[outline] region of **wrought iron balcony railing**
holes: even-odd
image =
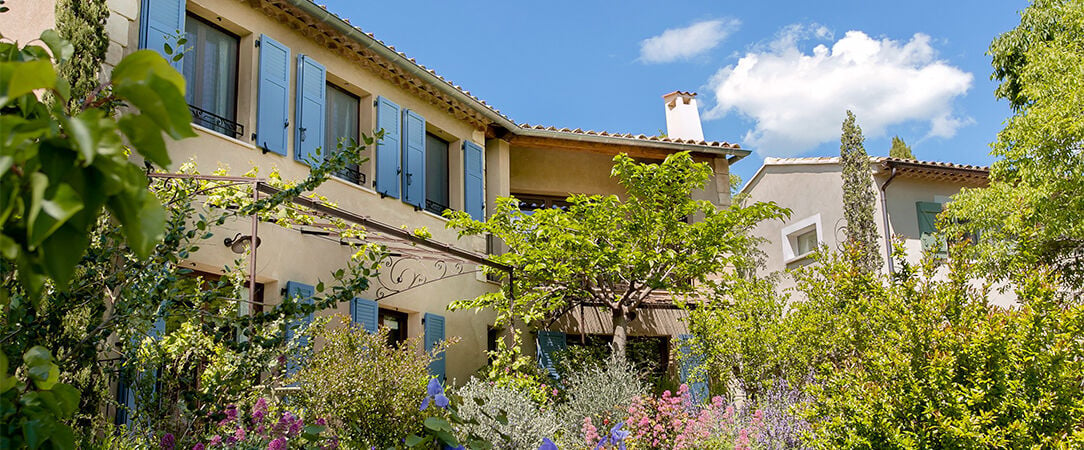
[[[189,104],[189,108],[193,118],[193,123],[231,137],[236,138],[241,138],[244,133],[244,129],[243,125],[195,106]]]
[[[425,210],[433,213],[438,215],[442,215],[445,210],[448,209],[448,206],[439,203],[432,200],[426,199],[426,203]]]
[[[353,167],[347,166],[335,172],[335,175],[341,178],[359,185],[364,185],[366,181],[366,175],[360,171],[358,167]]]

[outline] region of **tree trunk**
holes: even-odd
[[[628,315],[623,308],[613,309],[613,324],[614,328],[613,335],[613,353],[622,360],[626,359],[627,339],[628,334],[627,330],[628,326]]]

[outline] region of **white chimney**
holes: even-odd
[[[703,132],[696,101],[696,93],[680,91],[674,91],[663,96],[666,112],[667,137],[677,139],[700,141],[704,140]]]

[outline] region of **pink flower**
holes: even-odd
[[[285,450],[287,447],[286,441],[284,438],[280,437],[271,441],[268,445],[267,450]]]
[[[209,443],[211,447],[219,446],[222,442],[222,437],[218,435],[214,435],[210,440]]]

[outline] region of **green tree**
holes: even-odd
[[[844,216],[846,223],[846,239],[857,250],[854,254],[858,266],[871,273],[880,269],[882,262],[878,244],[879,238],[874,218],[874,206],[875,198],[872,186],[873,181],[870,165],[870,159],[863,146],[864,140],[861,129],[856,123],[854,114],[848,110],[842,128],[840,154],[842,167]]]
[[[519,322],[539,327],[580,305],[609,309],[613,320],[613,351],[624,358],[629,323],[636,319],[640,307],[651,295],[666,291],[675,296],[692,291],[694,284],[733,265],[742,265],[754,242],[746,231],[762,220],[781,217],[784,211],[770,203],[760,203],[747,207],[736,205],[720,210],[711,202],[692,199],[693,191],[704,188],[712,173],[709,165],[695,162],[687,152],[669,155],[661,164],[641,164],[624,155],[616,156],[612,174],[626,191],[623,199],[615,195],[572,195],[568,209],[550,209],[522,212],[516,198],[499,198],[494,212],[486,222],[474,221],[464,212],[451,212],[448,227],[458,229],[460,236],[492,234],[508,245],[508,252],[491,257],[495,261],[515,268],[514,293],[505,290],[454,303],[453,308],[494,308],[499,326],[514,326]]]
[[[109,10],[104,0],[57,0],[55,7],[57,30],[61,37],[71,43],[74,50],[71,57],[61,62],[58,73],[71,84],[70,102],[82,102],[103,83],[99,79],[101,67],[108,49],[109,40],[104,27],[109,16]],[[70,107],[77,107],[75,103]]]
[[[147,189],[147,180],[140,168],[128,160],[129,148],[155,164],[169,165],[163,134],[175,139],[194,136],[183,98],[184,79],[159,56],[151,51],[138,51],[119,62],[110,79],[113,98],[132,107],[128,115],[117,121],[95,103],[81,103],[78,109],[69,109],[70,83],[58,74],[50,55],[60,65],[71,56],[74,48],[51,29],[41,34],[41,39],[50,49],[0,42],[0,184],[0,270],[4,287],[0,292],[3,351],[0,396],[4,416],[1,437],[5,448],[72,448],[74,432],[66,421],[74,414],[79,396],[70,385],[58,382],[62,374],[51,353],[24,332],[35,325],[23,319],[43,311],[50,303],[42,301],[45,291],[67,291],[81,258],[91,244],[90,236],[104,209],[109,212],[136,257],[147,257],[163,232],[165,216],[162,206]],[[6,361],[22,357],[28,370],[12,373]],[[60,100],[49,104],[40,100],[47,94]]]
[[[1032,271],[1038,265],[1051,263],[1062,281],[1073,287],[1084,286],[1084,165],[1084,114],[1084,3],[1080,1],[1036,1],[1022,12],[1020,26],[996,38],[990,48],[995,67],[994,78],[1002,81],[996,94],[1009,100],[1015,111],[993,144],[991,154],[999,159],[992,165],[989,187],[981,189],[966,189],[954,197],[942,219],[949,236],[981,236],[973,250],[976,259],[984,265],[988,277],[1009,278]]]
[[[899,136],[893,136],[889,156],[890,157],[904,159],[915,159],[910,146],[905,143]]]

